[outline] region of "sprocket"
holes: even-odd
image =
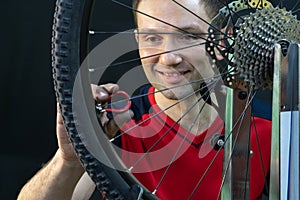
[[[282,43],[283,41],[300,43],[300,23],[292,13],[277,7],[275,8],[267,8],[258,10],[254,13],[250,13],[250,16],[244,17],[244,21],[240,25],[236,35],[233,56],[237,70],[240,74],[240,77],[245,81],[250,83],[255,89],[263,87],[264,88],[273,86],[272,85],[274,58],[274,47],[276,43]]]
[[[254,89],[271,87],[272,85],[274,58],[274,47],[276,43],[285,45],[284,50],[290,42],[300,43],[300,23],[294,15],[283,8],[273,7],[271,3],[265,0],[239,0],[231,3],[220,10],[218,15],[212,20],[208,32],[208,36],[206,46],[206,50],[212,59],[213,67],[218,73],[222,74],[224,84],[232,88],[237,88],[241,81],[248,84]]]

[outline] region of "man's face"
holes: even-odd
[[[210,78],[214,75],[205,50],[205,40],[208,27],[207,23],[192,14],[170,0],[143,0],[139,3],[138,10],[167,23],[163,23],[155,19],[150,18],[142,14],[137,14],[138,33],[136,37],[139,45],[140,58],[147,58],[141,60],[146,75],[149,81],[157,90],[161,90],[165,88],[173,88],[162,93],[169,99],[181,99],[199,88],[202,81],[197,83],[187,84],[187,83],[205,78]],[[204,7],[199,0],[179,0],[178,2],[198,16],[210,23],[210,18],[209,18]],[[186,34],[188,32],[195,34]]]

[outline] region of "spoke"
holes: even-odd
[[[227,0],[223,1],[221,0],[217,0],[221,3],[229,10],[231,18],[233,18],[233,17],[232,13],[237,15],[239,18],[240,19],[244,22],[245,21],[243,17],[238,14],[238,13],[231,9],[230,8],[228,5],[228,1]]]
[[[146,13],[133,8],[132,7],[120,2],[116,0],[110,0],[113,2],[120,5],[133,11],[134,12],[136,12],[148,17],[155,20],[167,25],[176,29],[182,32],[183,33],[184,33],[191,35],[196,36],[198,35],[194,35],[194,33],[181,28],[165,21],[150,15]],[[207,41],[207,39],[203,37],[204,38],[200,37],[199,38]]]
[[[115,137],[109,140],[111,141],[111,142],[125,134],[126,134],[135,128],[146,122],[151,119],[166,111],[167,110],[168,110],[178,104],[182,102],[192,96],[196,93],[200,92],[203,88],[199,88],[199,89],[195,91],[190,94],[179,100],[175,103],[167,107],[163,110],[161,110],[153,115],[149,117],[143,121],[140,122],[136,124],[130,128],[126,130],[125,130],[121,133]],[[218,79],[213,82],[215,82],[219,81]],[[212,81],[211,85],[213,83]],[[208,85],[210,85],[209,83]]]
[[[224,143],[226,143],[229,139],[233,133],[233,131],[239,123],[238,132],[238,133],[234,139],[234,141],[232,147],[233,151],[231,153],[229,157],[230,159],[228,160],[232,160],[233,152],[235,148],[237,141],[238,135],[239,137],[241,125],[247,110],[252,103],[255,96],[257,92],[255,91],[251,98],[249,100],[250,95],[249,95],[246,106],[245,107],[239,118],[238,118],[233,127],[232,130],[226,138],[225,137]],[[229,169],[230,162],[228,162],[225,169],[222,179],[221,188],[222,188],[224,184],[225,178]],[[221,189],[220,190],[218,195],[218,199],[220,197],[221,193]],[[249,149],[248,147],[248,151],[249,153]],[[250,93],[252,93],[251,91]],[[250,145],[249,143],[248,145]],[[248,171],[248,167],[247,170]],[[248,174],[248,172],[246,173]],[[249,161],[249,158],[248,159]],[[246,188],[246,185],[245,186]]]
[[[92,35],[96,35],[111,34],[134,34],[134,32],[132,31],[103,31],[89,30],[89,34]]]
[[[130,59],[125,61],[123,61],[106,66],[98,67],[94,68],[90,68],[89,70],[90,72],[94,72],[98,70],[100,70],[104,68],[111,67],[115,67],[117,66],[126,64],[137,61],[150,58],[157,56],[178,51],[195,47],[202,45],[203,45],[207,42],[201,42],[203,43],[199,43],[184,47],[179,48],[172,50],[162,52],[139,58]],[[217,39],[216,41],[218,41]]]
[[[103,68],[112,67],[113,67],[126,64],[144,59],[145,59],[161,55],[178,51],[194,47],[206,44],[207,40],[208,42],[207,38],[203,37],[198,37],[201,39],[205,40],[205,42],[200,43],[184,47],[159,53],[143,57],[139,58],[135,58],[124,61],[118,62],[119,63],[114,63],[108,66],[99,67],[95,68],[89,68],[90,72],[92,72],[103,69]],[[112,0],[112,2],[113,2],[127,8],[133,10],[131,11],[137,12],[151,18],[168,25],[184,33],[196,36],[199,35],[207,35],[207,33],[200,33],[189,32],[185,30],[171,24],[162,20],[147,14],[138,10],[132,8],[132,7],[120,2],[116,0]],[[95,34],[99,34],[118,33],[116,32],[108,32],[94,31],[90,31],[90,33]],[[124,34],[136,34],[133,32],[128,31],[126,32],[125,30]],[[217,46],[223,48],[228,48],[224,46],[220,44],[219,44],[215,46]],[[222,39],[218,39],[214,41],[220,41],[225,39],[223,38]],[[168,32],[164,34],[175,34],[173,33]],[[148,32],[142,32],[142,34],[146,34]]]
[[[159,53],[154,54],[147,56],[146,56],[139,58],[135,58],[124,61],[119,62],[111,64],[111,65],[94,68],[90,68],[89,71],[92,72],[103,69],[103,68],[114,67],[121,65],[127,64],[133,62],[145,59],[150,58],[157,56],[159,56],[165,54],[174,52],[179,51],[181,50],[190,48],[205,44],[205,42],[203,42],[201,43],[195,44],[190,46],[184,47],[177,49],[166,51]]]
[[[293,14],[294,13],[295,13],[299,11],[299,9],[296,9],[300,2],[299,1],[299,0],[297,2],[291,10]]]
[[[153,193],[154,195],[163,181],[165,177],[169,171],[170,168],[176,159],[180,151],[183,146],[184,143],[191,132],[192,128],[195,126],[196,122],[201,114],[203,109],[204,109],[205,103],[204,103],[200,109],[194,120],[191,125],[187,133],[182,140],[177,150],[169,163],[169,164],[166,169],[160,180],[157,185]],[[191,111],[193,107],[197,105],[197,103],[203,98],[199,98],[197,102],[193,105],[190,108],[185,114],[185,115],[190,111]],[[206,102],[208,98],[209,97],[207,97]],[[183,118],[182,116],[181,120]]]
[[[162,52],[160,53],[154,54],[147,56],[136,58],[130,59],[125,61],[117,62],[119,63],[114,63],[108,66],[99,67],[95,68],[89,68],[90,72],[92,72],[103,69],[104,68],[111,67],[115,67],[117,66],[126,64],[137,61],[150,58],[157,56],[159,56],[165,54],[174,52],[186,49],[194,47],[205,44],[205,42],[201,43],[200,43],[192,45],[189,46],[176,49]]]
[[[294,14],[300,11],[300,8],[292,12]]]
[[[255,95],[255,93],[251,98],[250,100],[247,100],[248,102],[245,107],[239,118],[238,118],[233,127],[233,128],[229,134],[224,140],[224,146],[226,142],[228,142],[229,139],[233,133],[233,131],[238,124],[242,122],[239,122],[242,120]],[[191,199],[204,179],[209,170],[215,161],[220,152],[221,152],[222,148],[220,148],[217,152],[216,154],[209,165],[206,169],[206,170],[202,176],[199,180],[189,198],[190,199]],[[221,186],[220,188],[222,188],[224,183],[225,177],[227,173],[229,167],[229,163],[227,163],[227,166],[224,174],[223,174]],[[218,199],[219,199],[220,194],[221,190],[222,189],[220,189],[217,200]],[[233,145],[233,149],[234,148],[236,141]],[[230,157],[231,158],[232,156],[232,151]],[[235,140],[235,142],[237,138],[236,136]]]
[[[136,12],[148,17],[155,20],[167,25],[176,29],[184,33],[190,34],[193,35],[193,33],[180,28],[181,27],[178,27],[172,24],[155,17],[150,15],[146,13],[133,8],[132,7],[120,2],[116,0],[110,0],[113,2],[129,9],[133,11],[134,12]]]
[[[280,7],[283,8],[283,0],[280,0]]]
[[[198,103],[202,98],[202,96],[201,96],[196,103],[192,105],[193,106],[189,108],[187,112],[182,115],[174,124],[170,127],[169,128],[153,145],[148,149],[142,157],[136,161],[132,167],[130,167],[130,171],[131,170],[141,162],[154,147],[159,144],[159,143],[169,132],[170,131],[175,127],[175,125],[179,123],[184,117],[185,116],[187,115],[189,111],[191,111],[193,107],[197,105]],[[206,93],[210,92],[211,91],[207,91]]]
[[[218,151],[217,149],[217,152],[212,160],[206,169],[203,175],[199,180],[191,193],[191,194],[188,199],[189,200],[192,198],[195,193],[202,182],[204,178],[213,164],[217,158],[219,154],[220,153],[222,148],[221,147]]]
[[[267,177],[263,161],[261,147],[260,142],[258,137],[258,133],[257,129],[256,122],[257,121],[253,120],[254,123],[253,124],[255,132],[256,140],[258,146],[259,154],[261,165],[265,180],[265,187],[267,191],[268,194],[269,187],[268,184]]]
[[[229,38],[232,39],[232,37],[230,37],[226,34],[220,30],[213,26],[206,20],[201,17],[195,13],[193,12],[189,9],[183,5],[178,2],[179,1],[173,0],[172,1],[181,7],[185,10],[193,15],[204,22],[205,23],[211,26],[214,30],[218,31],[220,35],[223,35],[227,37],[225,38]]]
[[[136,33],[133,31],[119,31],[121,32],[115,31],[97,31],[91,30],[89,31],[90,35],[103,34],[153,34],[153,32],[139,31]],[[178,34],[178,32],[155,32],[155,34]],[[207,35],[207,33],[203,33],[193,32],[192,31],[193,35]],[[187,32],[186,34],[188,34]]]
[[[219,81],[222,77],[231,72],[228,72],[224,73],[210,77],[205,78],[196,80],[181,84],[175,86],[169,87],[145,94],[136,95],[131,97],[128,99],[126,99],[115,101],[109,104],[106,105],[110,106],[116,104],[127,102],[128,100],[132,100],[140,98],[146,96],[148,96],[148,94],[153,94],[162,92],[181,87],[196,83],[208,82],[207,83],[209,84],[216,79],[219,79],[216,81]],[[203,89],[202,87],[200,91]]]

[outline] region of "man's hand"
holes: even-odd
[[[80,162],[75,153],[75,151],[70,141],[65,128],[59,108],[57,107],[57,136],[59,149],[53,158],[23,187],[18,197],[18,200],[25,200],[29,199],[33,200],[48,199],[62,200],[74,198],[85,196],[89,196],[95,186],[89,179],[90,184],[81,184],[78,190],[80,194],[78,197],[78,192],[72,194],[78,182],[84,172],[84,170]],[[105,113],[100,113],[100,120],[108,137],[112,138],[122,125],[126,122],[130,120],[133,115],[132,111],[128,110],[126,112],[115,114],[113,119],[108,119]],[[99,86],[92,85],[93,96],[96,102],[103,105],[109,101],[109,95],[113,94],[119,90],[119,87],[115,84],[107,84]]]
[[[120,113],[113,113],[113,119],[109,119],[107,118],[106,113],[99,113],[99,115],[98,116],[101,122],[102,127],[103,127],[106,134],[109,138],[113,138],[122,125],[127,122],[130,121],[133,116],[133,112],[130,110]],[[110,99],[109,96],[116,93],[119,89],[119,86],[116,84],[105,84],[99,86],[95,85],[91,85],[92,89],[93,96],[95,100],[97,103],[101,103],[103,105],[107,104]]]
[[[61,156],[64,160],[73,165],[81,165],[76,155],[72,145],[68,137],[66,129],[63,122],[59,106],[57,106],[57,135],[59,150]],[[130,110],[120,113],[114,113],[114,119],[108,119],[105,113],[100,113],[98,117],[100,120],[105,132],[109,138],[113,138],[121,126],[132,118],[133,114],[134,113]],[[108,103],[110,95],[115,93],[119,90],[119,86],[116,84],[107,84],[98,86],[96,85],[91,85],[94,100],[98,103],[104,105]]]
[[[63,123],[63,121],[61,113],[58,104],[57,106],[57,117],[56,128],[58,144],[59,148],[59,152],[62,158],[69,163],[75,165],[80,165],[80,163],[75,153],[75,151],[69,138],[68,137],[66,129]]]

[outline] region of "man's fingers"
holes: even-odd
[[[113,84],[109,83],[110,84],[106,84],[98,86],[93,84],[91,85],[93,96],[94,99],[99,103],[103,103],[108,101],[110,95],[113,94],[119,90],[119,86],[117,84]]]
[[[114,114],[113,118],[108,121],[104,124],[103,123],[104,130],[106,134],[110,139],[114,137],[117,132],[124,124],[132,119],[134,115],[132,111],[130,110],[127,111],[122,113]]]
[[[107,83],[109,84],[100,85],[100,87],[101,87],[108,92],[108,93],[113,94],[119,90],[119,86],[117,84]]]
[[[120,113],[111,113],[113,114],[113,118],[112,119],[108,119],[108,117],[102,113],[98,113],[98,117],[100,120],[106,134],[109,138],[113,138],[119,129],[127,122],[131,120],[133,116],[133,112],[131,110],[127,110],[127,111]],[[100,85],[100,86],[95,85],[91,85],[93,96],[93,97],[97,103],[101,103],[103,105],[107,103],[110,99],[110,95],[115,94],[118,90],[119,92],[119,86],[116,84],[109,83],[109,84]]]
[[[96,100],[94,101],[101,103],[99,102],[104,102],[108,100],[109,96],[109,93],[103,88],[99,86],[91,84],[93,85],[91,85],[93,97]]]
[[[127,122],[131,120],[134,114],[132,114],[134,113],[130,110],[127,111],[122,113],[114,114],[114,117],[113,118],[116,124],[119,128],[121,127]]]

